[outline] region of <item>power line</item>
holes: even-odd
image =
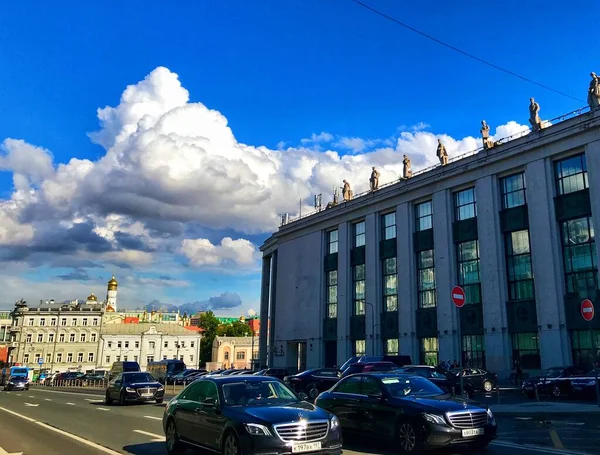
[[[452,50],[477,61],[510,75],[550,91],[577,101],[584,101],[570,95],[533,80],[502,67],[499,66],[460,49],[412,27],[358,0],[350,0],[353,2],[407,29],[433,41]]]

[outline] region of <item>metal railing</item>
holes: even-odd
[[[328,209],[322,208],[306,212],[296,216],[287,215],[285,223],[281,223],[280,226],[284,226],[309,217],[313,216],[326,210],[328,211],[340,207],[345,207],[357,200],[365,197],[369,195],[375,195],[383,189],[402,182],[406,183],[413,178],[472,156],[476,155],[482,151],[486,150],[493,153],[495,147],[502,145],[525,136],[531,133],[531,129],[527,127],[526,128],[512,135],[494,141],[494,146],[486,149],[483,146],[460,155],[449,158],[447,165],[436,164],[413,172],[411,178],[406,179],[401,177],[397,180],[380,185],[377,190],[369,190],[357,194],[349,201],[342,201]],[[589,107],[585,106],[559,116],[552,119],[543,121],[547,125],[544,129],[591,111]]]

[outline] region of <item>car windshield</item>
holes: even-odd
[[[297,397],[292,391],[279,381],[240,381],[238,382],[226,383],[222,385],[222,390],[226,406],[248,406],[271,405],[281,405],[299,401]]]
[[[589,377],[593,377],[600,376],[600,369],[594,369],[587,373],[588,378]]]
[[[9,380],[9,381],[20,382],[26,381],[26,378],[22,376],[18,376],[14,377],[10,377]]]
[[[428,380],[424,378],[415,376],[409,377],[386,377],[381,379],[383,383],[391,396],[399,398],[410,396],[434,396],[444,394],[444,391]]]
[[[27,369],[23,368],[19,369],[13,369],[12,373],[16,375],[26,375],[27,373]]]
[[[552,378],[556,378],[560,376],[564,371],[564,369],[562,368],[552,368],[545,371],[540,374],[540,377]]]
[[[123,383],[130,383],[128,384],[143,382],[153,382],[155,381],[153,377],[149,374],[147,373],[133,373],[135,374],[131,374],[123,375]]]

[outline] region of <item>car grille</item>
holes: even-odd
[[[146,395],[150,394],[154,395],[157,389],[155,388],[139,388],[141,389],[137,389],[137,391],[138,395],[143,396],[141,395]]]
[[[474,428],[480,428],[488,423],[488,416],[486,411],[461,411],[457,412],[451,412],[446,414],[450,422],[454,427],[463,429]]]
[[[321,421],[307,421],[274,425],[274,429],[280,439],[286,442],[298,441],[303,442],[308,442],[322,439],[327,435],[329,423],[325,420]]]

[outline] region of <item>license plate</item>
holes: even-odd
[[[143,392],[142,397],[151,397],[154,395],[151,393],[144,393]]]
[[[321,450],[321,442],[314,442],[310,443],[294,443],[292,446],[292,453],[299,453],[315,451]]]
[[[481,435],[485,434],[484,433],[484,429],[482,428],[476,428],[474,429],[463,429],[462,432],[462,436],[465,437],[471,437]]]
[[[572,387],[574,388],[572,389],[577,390],[582,390],[583,387],[581,386],[576,386],[578,385]]]

